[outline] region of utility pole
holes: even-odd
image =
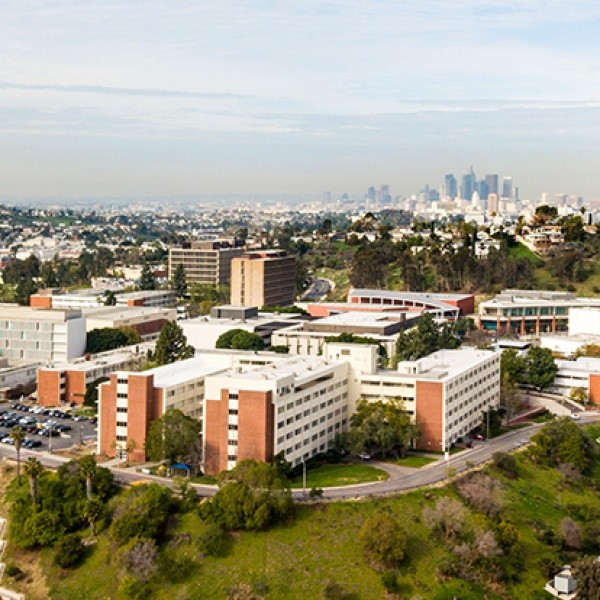
[[[306,496],[306,462],[307,461],[303,460],[303,495]]]

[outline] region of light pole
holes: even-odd
[[[48,428],[48,434],[49,440],[48,449],[49,453],[52,453],[52,449],[53,425],[50,425]]]
[[[303,495],[306,496],[306,462],[303,458]]]
[[[80,425],[79,428],[79,445],[81,446],[83,442],[82,443],[83,425]]]

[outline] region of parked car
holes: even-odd
[[[77,422],[83,421],[87,421],[89,419],[87,416],[83,415],[78,415],[74,417],[73,420]]]
[[[367,461],[371,459],[371,456],[366,452],[362,452],[358,454],[358,456],[359,458],[364,461]]]
[[[476,440],[481,441],[485,441],[486,437],[481,434],[476,434],[472,437]]]

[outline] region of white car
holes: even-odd
[[[371,459],[371,456],[366,452],[362,452],[358,454],[358,457],[362,460],[367,461]]]
[[[576,420],[580,419],[580,415],[577,413],[571,413],[571,415],[570,415],[572,419]]]

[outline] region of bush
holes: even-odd
[[[140,600],[147,595],[147,590],[145,584],[133,576],[131,575],[124,575],[121,579],[118,589],[119,597],[125,600]]]
[[[231,544],[230,539],[226,532],[223,530],[221,526],[215,523],[208,523],[205,528],[199,536],[197,540],[197,544],[200,551],[207,555],[215,557],[224,557],[228,552]]]
[[[388,567],[395,567],[403,560],[407,543],[407,536],[397,520],[385,513],[378,513],[366,520],[361,527],[359,534],[359,538],[362,544],[365,553],[368,558]]]
[[[312,499],[322,498],[323,496],[323,489],[315,487],[312,487],[309,492],[309,497]]]
[[[383,586],[387,592],[391,593],[395,593],[398,588],[398,582],[396,573],[392,571],[388,571],[383,573],[381,577],[381,581]]]
[[[59,540],[56,546],[56,552],[54,556],[54,563],[63,568],[68,568],[77,564],[83,555],[85,549],[78,534],[69,534]]]
[[[160,567],[161,573],[164,573],[166,578],[172,582],[180,582],[185,580],[191,573],[196,565],[195,560],[187,554],[176,554],[169,552],[163,555]]]
[[[12,563],[7,565],[5,569],[4,574],[8,577],[18,580],[22,579],[25,573],[16,565]]]
[[[123,497],[115,512],[110,529],[111,536],[121,545],[136,537],[155,539],[161,534],[167,521],[172,504],[172,494],[170,490],[156,484],[150,484],[131,488]]]
[[[136,538],[132,539],[124,546],[119,550],[115,556],[117,563],[124,571],[123,575],[131,575],[137,580],[143,583],[147,582],[158,570],[158,549],[154,540],[146,538]]]
[[[562,570],[563,563],[555,556],[550,556],[548,557],[544,557],[539,563],[540,572],[546,580],[553,578],[556,574]]]
[[[515,479],[518,477],[518,464],[516,458],[511,454],[504,452],[495,452],[492,457],[492,463],[495,468],[508,478]]]
[[[561,521],[560,528],[564,544],[567,548],[574,549],[580,549],[582,544],[582,538],[581,529],[577,523],[567,516]]]
[[[467,510],[458,500],[448,497],[443,497],[438,499],[434,507],[426,507],[423,509],[422,516],[423,523],[433,531],[441,534],[447,540],[451,540],[457,537],[463,530],[465,526],[468,514]]]
[[[499,515],[503,507],[503,502],[501,485],[498,481],[483,473],[476,473],[462,478],[457,484],[457,488],[460,494],[469,505],[474,509],[493,519]]]

